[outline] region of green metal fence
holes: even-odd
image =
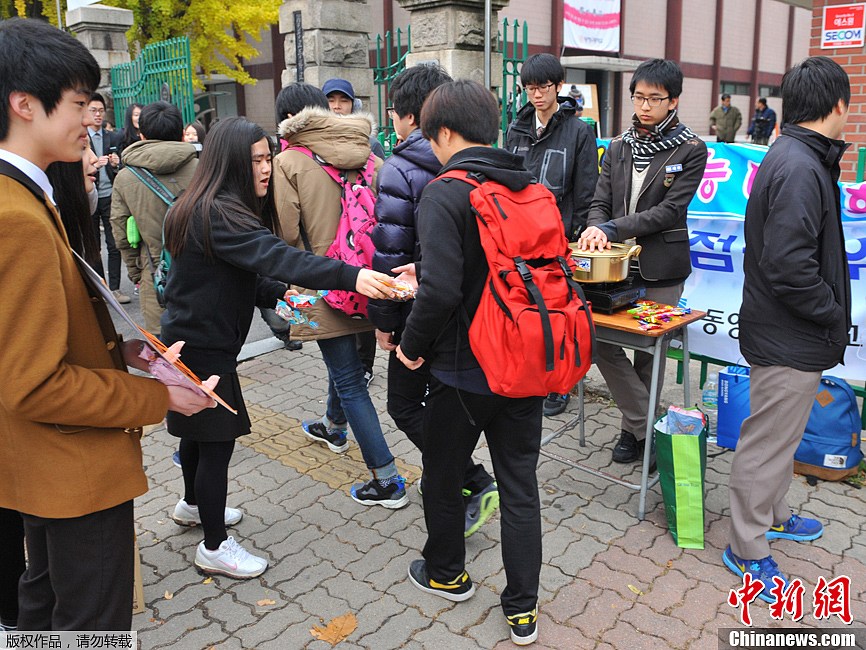
[[[858,160],[856,174],[856,182],[861,184],[864,180],[864,172],[866,172],[866,147],[860,146],[858,150]]]
[[[402,30],[398,28],[395,35],[390,31],[385,33],[384,38],[378,34],[376,38],[376,64],[373,70],[378,102],[378,110],[377,122],[379,126],[378,137],[388,156],[396,143],[396,136],[386,110],[389,104],[391,81],[406,68],[406,59],[411,49],[411,27],[407,27],[405,34],[406,41],[404,47]]]
[[[179,37],[146,46],[138,58],[131,62],[113,66],[110,70],[116,125],[122,127],[126,108],[133,103],[146,104],[161,100],[167,101],[177,106],[181,111],[185,124],[192,122],[195,118],[191,60],[189,38]]]
[[[521,23],[515,20],[511,25],[506,17],[503,21],[500,44],[503,61],[502,68],[502,82],[500,90],[500,103],[502,112],[501,127],[503,138],[511,122],[519,109],[526,101],[526,94],[519,84],[519,67],[526,60],[528,51],[528,26],[526,22]]]

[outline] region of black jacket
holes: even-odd
[[[554,194],[561,214],[567,238],[572,242],[586,224],[588,212],[598,177],[598,151],[595,136],[591,127],[576,116],[576,105],[571,98],[559,98],[560,104],[559,109],[551,118],[540,138],[536,134],[534,106],[530,103],[521,108],[508,130],[504,149],[523,157],[525,167]]]
[[[442,373],[480,369],[469,344],[466,316],[471,320],[477,309],[488,272],[488,264],[480,243],[477,221],[470,208],[469,195],[474,186],[456,179],[444,179],[431,182],[422,193],[418,225],[423,272],[414,306],[408,319],[402,336],[401,349],[410,360],[422,357],[431,363],[431,371],[442,381]],[[515,191],[523,189],[533,181],[532,175],[524,169],[520,158],[503,150],[486,147],[470,147],[454,155],[442,169],[442,173],[454,169],[480,172],[488,179],[496,181]]]
[[[203,376],[236,371],[238,354],[248,334],[255,306],[274,307],[286,290],[285,284],[295,284],[316,289],[354,290],[359,268],[292,247],[263,227],[241,231],[231,230],[219,219],[211,219],[212,259],[205,256],[200,228],[194,225],[182,253],[173,259],[166,286],[166,310],[161,319],[161,338],[166,345],[182,340],[186,342],[181,359],[194,371]]]
[[[685,280],[691,273],[689,238],[687,227],[687,209],[702,179],[707,160],[707,146],[698,138],[691,139],[674,149],[657,153],[650,162],[634,214],[628,212],[631,196],[633,161],[631,146],[618,137],[611,141],[602,163],[602,170],[589,213],[587,226],[600,226],[609,222],[616,228],[615,242],[635,237],[642,248],[638,258],[641,276],[649,282],[673,283]]]
[[[430,144],[422,135],[420,129],[415,129],[405,141],[396,147],[379,172],[378,177],[378,190],[375,211],[377,223],[371,234],[376,250],[373,260],[373,269],[385,273],[391,273],[392,268],[418,260],[420,255],[418,240],[417,221],[422,190],[437,174],[441,166],[432,151]],[[385,300],[370,300],[368,308],[368,317],[378,329],[387,332],[399,332],[403,327],[414,301],[400,302]]]
[[[739,314],[739,341],[742,354],[751,365],[784,366],[804,371],[823,371],[842,361],[852,322],[850,280],[840,212],[839,160],[845,149],[845,144],[796,125],[786,125],[780,137],[769,150],[757,173],[746,209],[743,301]]]
[[[107,131],[103,128],[101,132],[103,141],[103,155],[108,155],[111,153],[115,153],[120,157],[123,137],[121,133],[114,131]],[[115,168],[111,163],[104,167],[109,181],[112,185],[116,175],[120,167]],[[96,151],[92,138],[89,137],[89,143],[91,150],[99,155]],[[115,149],[111,151],[112,146]]]

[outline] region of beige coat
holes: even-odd
[[[305,249],[300,230],[302,225],[314,254],[324,255],[334,240],[341,215],[341,189],[314,160],[302,153],[286,149],[274,159],[273,180],[276,205],[283,238],[292,246]],[[279,124],[279,134],[292,145],[304,146],[335,167],[341,169],[356,170],[364,166],[371,152],[369,142],[373,126],[372,117],[366,114],[337,115],[321,108],[307,108]],[[310,319],[318,323],[319,327],[314,329],[307,326],[291,326],[291,338],[299,340],[313,340],[330,338],[372,330],[372,325],[367,319],[353,319],[330,307],[322,300],[310,309]],[[296,287],[304,293],[316,292]],[[357,172],[351,172],[349,178],[357,177]],[[376,171],[383,162],[377,159]]]
[[[59,215],[19,182],[0,175],[0,230],[0,343],[0,502],[0,506],[47,518],[71,518],[104,510],[135,498],[147,491],[140,444],[141,425],[157,423],[164,417],[168,404],[168,390],[155,380],[129,375],[121,359],[118,338],[104,303],[90,296],[75,262]]]
[[[159,264],[163,240],[162,226],[168,206],[137,178],[129,168],[119,170],[115,179],[112,196],[111,219],[112,230],[119,247],[128,247],[126,232],[128,217],[134,216],[144,245],[140,245],[133,256],[126,259],[131,277],[137,272],[141,276],[140,298],[146,329],[157,336],[160,332],[160,320],[163,310],[159,305],[153,288],[152,269]],[[185,142],[146,140],[132,144],[123,151],[123,163],[150,170],[176,197],[189,186],[198,162],[197,153],[193,145]],[[147,261],[146,250],[150,251],[151,261]]]

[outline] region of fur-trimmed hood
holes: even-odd
[[[342,169],[356,169],[363,166],[370,154],[370,138],[376,124],[371,114],[362,112],[345,115],[339,115],[320,107],[309,107],[279,123],[278,134],[290,145],[300,145],[308,148],[334,167]]]

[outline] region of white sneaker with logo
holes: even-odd
[[[226,540],[221,543],[218,549],[211,551],[206,548],[203,541],[198,545],[195,558],[195,565],[205,572],[225,575],[233,578],[244,579],[256,577],[264,573],[268,566],[268,559],[254,555],[245,550],[233,537],[229,536]]]
[[[199,509],[197,505],[188,505],[185,500],[181,499],[177,504],[171,517],[177,524],[185,526],[197,526],[201,524]],[[243,512],[238,509],[225,507],[225,526],[232,526],[238,523],[243,517]]]

